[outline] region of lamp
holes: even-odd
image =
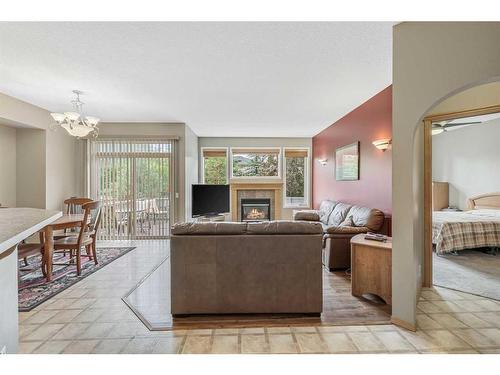
[[[318,162],[323,166],[325,166],[326,165],[328,160],[326,159],[318,159]]]
[[[73,90],[73,92],[77,97],[71,101],[75,110],[62,113],[50,113],[56,124],[51,125],[51,129],[55,129],[59,126],[63,128],[71,135],[79,138],[91,135],[97,138],[98,130],[98,124],[100,120],[99,118],[91,116],[84,116],[82,108],[84,103],[80,99],[81,91]]]
[[[384,152],[388,149],[390,149],[392,144],[392,139],[378,139],[380,140],[373,141],[372,144],[380,150],[381,150]]]

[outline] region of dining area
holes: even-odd
[[[89,268],[89,265],[99,266],[100,258],[106,258],[106,254],[99,250],[97,244],[97,240],[122,240],[156,238],[168,236],[169,204],[169,198],[161,197],[113,200],[104,199],[96,200],[86,197],[71,197],[63,201],[64,207],[62,216],[49,223],[28,239],[21,241],[17,247],[20,290],[29,278],[28,285],[54,282],[55,278],[59,277],[63,266],[66,272],[71,271],[78,277]]]
[[[82,258],[86,258],[93,261],[97,265],[98,261],[96,241],[101,219],[101,203],[88,198],[82,198],[72,197],[64,201],[66,209],[62,216],[47,225],[38,232],[38,241],[22,241],[18,246],[19,273],[21,278],[23,273],[33,271],[28,261],[29,257],[39,256],[41,260],[39,265],[46,282],[51,282],[53,278],[54,260],[54,254],[62,254],[62,258],[66,261],[66,265],[75,267],[77,276],[81,276]]]

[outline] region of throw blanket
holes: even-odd
[[[433,242],[436,246],[436,254],[444,254],[460,250],[487,247],[500,247],[500,210],[494,210],[483,209],[461,212],[445,212],[439,211],[433,212]]]

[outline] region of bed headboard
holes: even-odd
[[[489,193],[469,198],[467,201],[467,210],[482,209],[500,209],[500,191],[495,193]]]

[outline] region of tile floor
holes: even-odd
[[[134,245],[136,249],[66,290],[30,312],[20,313],[20,353],[27,353],[500,353],[500,302],[441,288],[423,290],[418,306],[418,332],[409,332],[392,325],[284,327],[179,330],[173,331],[149,331],[120,299],[168,254],[168,241],[135,242],[120,243],[124,246]],[[109,246],[118,244],[107,242]]]

